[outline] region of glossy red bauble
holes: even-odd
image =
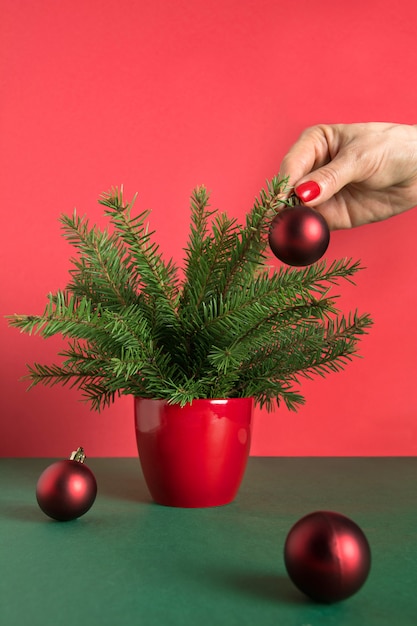
[[[159,504],[176,507],[208,507],[229,504],[236,495],[243,477],[250,449],[253,398],[211,399],[198,399],[182,407],[177,404],[169,404],[164,400],[135,398],[135,421],[138,452],[144,478],[153,499]]]
[[[369,544],[363,532],[357,524],[350,519],[338,513],[325,511],[318,511],[305,516],[294,525],[287,536],[284,551],[284,559],[289,577],[300,590],[315,601],[329,603],[346,599],[358,591],[367,579],[370,570],[371,556]]]
[[[91,507],[95,500],[97,492],[97,484],[93,473],[83,462],[68,459],[55,462],[46,468],[38,479],[36,490],[36,497],[40,507],[44,513],[55,520],[64,521],[72,520],[85,514]]]
[[[330,240],[330,232],[326,221],[320,213],[312,208],[298,205],[281,210],[272,221],[269,234],[269,245],[274,255],[286,264],[293,266],[304,266],[312,264],[321,258],[326,251]]]

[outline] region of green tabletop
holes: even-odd
[[[94,506],[84,517],[68,523],[49,520],[39,509],[35,497],[35,487],[39,475],[52,459],[0,459],[1,494],[0,509],[0,623],[8,626],[131,625],[193,625],[356,626],[388,625],[405,626],[417,624],[417,458],[251,458],[238,498],[228,506],[209,509],[175,509],[152,504],[137,459],[86,459],[97,479],[98,493]],[[373,561],[370,576],[362,589],[350,599],[329,606],[313,603],[300,593],[287,577],[282,555],[285,538],[292,525],[303,515],[321,509],[337,511],[352,518],[364,531],[371,545]]]

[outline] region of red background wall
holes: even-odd
[[[415,88],[417,4],[413,1],[352,0],[343,4],[325,0],[286,2],[275,0],[60,0],[0,0],[1,104],[0,168],[1,212],[0,278],[1,284],[0,455],[67,456],[74,446],[83,445],[89,456],[135,455],[131,398],[125,398],[101,414],[91,413],[75,392],[60,388],[37,388],[27,394],[21,379],[28,361],[53,362],[59,342],[21,335],[5,323],[3,314],[42,312],[46,294],[66,285],[70,249],[61,237],[57,217],[75,206],[94,220],[102,214],[95,200],[101,192],[122,182],[129,197],[139,190],[139,209],[152,208],[152,226],[157,230],[164,253],[179,260],[188,230],[188,197],[193,187],[203,182],[212,192],[212,204],[242,219],[266,180],[277,173],[282,156],[304,127],[318,122],[391,121],[416,123],[417,92]],[[345,372],[302,386],[308,403],[296,415],[283,409],[273,414],[256,411],[252,453],[262,455],[409,455],[417,453],[416,349],[417,345],[415,240],[417,214],[415,210],[383,223],[333,235],[327,255],[330,259],[346,256],[360,257],[368,269],[358,277],[357,288],[340,288],[344,308],[372,312],[376,327],[362,344],[363,359],[354,361]]]

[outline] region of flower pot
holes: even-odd
[[[135,415],[136,437],[139,457],[144,477],[152,497],[159,504],[178,507],[210,507],[228,504],[235,498],[244,474],[250,449],[253,398],[213,399],[197,399],[181,408],[179,404],[169,404],[164,400],[135,398]]]

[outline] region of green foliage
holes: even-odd
[[[305,401],[296,389],[301,377],[323,376],[343,369],[357,351],[358,341],[373,323],[368,315],[355,312],[344,317],[336,307],[336,297],[329,295],[330,289],[341,280],[350,280],[361,269],[359,263],[346,258],[327,264],[324,260],[303,269],[280,267],[273,272],[267,265],[267,233],[271,219],[282,203],[281,197],[286,181],[275,177],[261,192],[243,226],[225,214],[209,209],[209,197],[204,187],[195,188],[191,198],[191,225],[182,268],[164,259],[149,227],[147,211],[133,216],[134,201],[124,205],[122,190],[114,189],[99,198],[109,222],[109,229],[101,230],[76,212],[61,217],[63,234],[76,250],[67,288],[50,295],[42,315],[12,315],[8,323],[26,333],[38,333],[45,338],[59,334],[67,339],[67,349],[60,353],[61,364],[29,366],[30,385],[59,383],[76,386],[97,411],[110,403],[120,394],[129,394],[184,404],[196,398],[239,397],[253,396],[256,402],[270,409],[282,399],[291,410]]]

